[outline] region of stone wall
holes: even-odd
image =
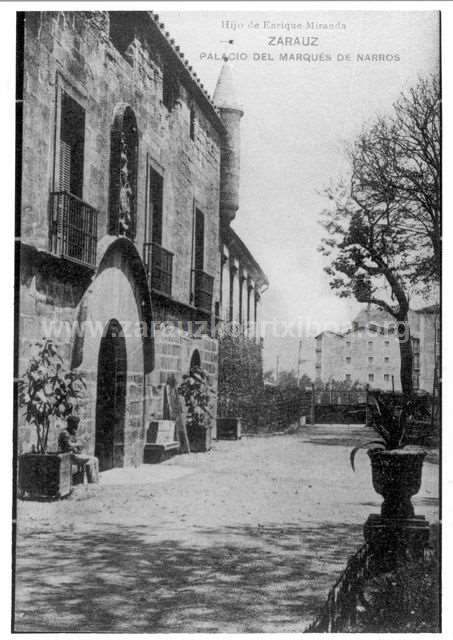
[[[192,234],[194,201],[205,215],[205,271],[215,277],[214,300],[218,300],[219,262],[218,258],[219,214],[220,137],[195,97],[180,83],[178,100],[170,112],[162,103],[163,62],[160,54],[135,39],[129,48],[127,58],[118,51],[108,37],[109,18],[106,12],[81,13],[31,12],[26,14],[25,43],[23,151],[23,166],[27,168],[22,177],[22,240],[44,250],[48,248],[48,211],[49,193],[55,186],[55,141],[58,118],[58,91],[67,90],[85,110],[85,143],[83,200],[99,211],[98,232],[100,237],[107,233],[110,149],[110,135],[115,109],[121,104],[129,104],[135,113],[138,128],[137,233],[135,241],[141,253],[144,239],[147,209],[147,162],[164,177],[163,208],[163,246],[174,253],[173,274],[173,297],[185,303],[191,302],[189,286],[192,254]],[[190,136],[190,108],[195,112],[194,140]]]
[[[160,46],[141,37],[132,39],[126,51],[120,51],[109,38],[109,13],[102,12],[27,12],[25,21],[21,239],[23,248],[20,270],[19,339],[19,375],[27,364],[30,343],[47,335],[49,326],[68,366],[77,366],[85,375],[88,392],[77,408],[81,418],[80,435],[87,439],[89,453],[94,453],[96,404],[99,347],[102,334],[96,327],[105,327],[112,318],[129,327],[144,321],[143,311],[149,303],[149,293],[144,290],[143,242],[151,239],[147,177],[150,166],[163,177],[163,247],[173,253],[172,303],[180,304],[177,314],[164,300],[159,306],[159,318],[190,316],[192,251],[194,205],[205,214],[205,271],[214,277],[213,305],[219,298],[219,230],[220,122],[211,106],[211,116],[207,117],[207,107],[187,83],[179,83],[178,98],[169,109],[163,102],[163,76],[166,60]],[[98,211],[98,257],[96,269],[88,270],[49,254],[49,193],[58,188],[56,171],[61,91],[67,92],[85,111],[83,200]],[[171,373],[180,378],[188,370],[193,349],[199,349],[201,362],[216,388],[217,364],[217,342],[204,336],[198,339],[186,333],[174,341],[157,333],[155,339],[155,360],[152,372],[144,370],[144,346],[141,334],[127,336],[127,377],[125,451],[124,464],[141,463],[145,426],[153,415],[159,415],[163,385]],[[129,242],[133,249],[117,250],[107,255],[102,248],[116,240],[109,235],[109,178],[111,130],[115,112],[128,104],[135,113],[138,128],[137,209],[136,234]],[[19,453],[30,450],[35,438],[19,414]],[[71,327],[82,320],[92,322],[94,335],[75,340]],[[48,443],[54,448],[59,424]],[[151,19],[144,13],[133,20]],[[193,136],[190,130],[191,112],[193,116]],[[138,267],[131,268],[131,254]],[[143,272],[137,279],[137,269]]]

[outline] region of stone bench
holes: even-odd
[[[144,463],[158,463],[163,461],[173,455],[179,452],[180,444],[176,439],[175,434],[175,422],[171,420],[158,420],[156,421],[151,421],[146,436],[146,440],[144,448]]]

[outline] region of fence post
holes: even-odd
[[[311,401],[310,420],[312,425],[315,424],[315,387],[313,383],[312,383],[311,387],[312,387]]]

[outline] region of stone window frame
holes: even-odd
[[[152,235],[152,215],[150,209],[150,194],[151,172],[152,171],[159,175],[162,181],[162,245],[160,246],[166,247],[165,238],[165,212],[166,210],[165,205],[166,199],[165,195],[166,187],[166,182],[165,169],[148,151],[146,159],[146,183],[145,206],[145,223],[144,242],[154,242]]]

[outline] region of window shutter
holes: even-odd
[[[59,191],[66,191],[70,192],[71,172],[71,145],[62,139],[60,141],[59,175]]]

